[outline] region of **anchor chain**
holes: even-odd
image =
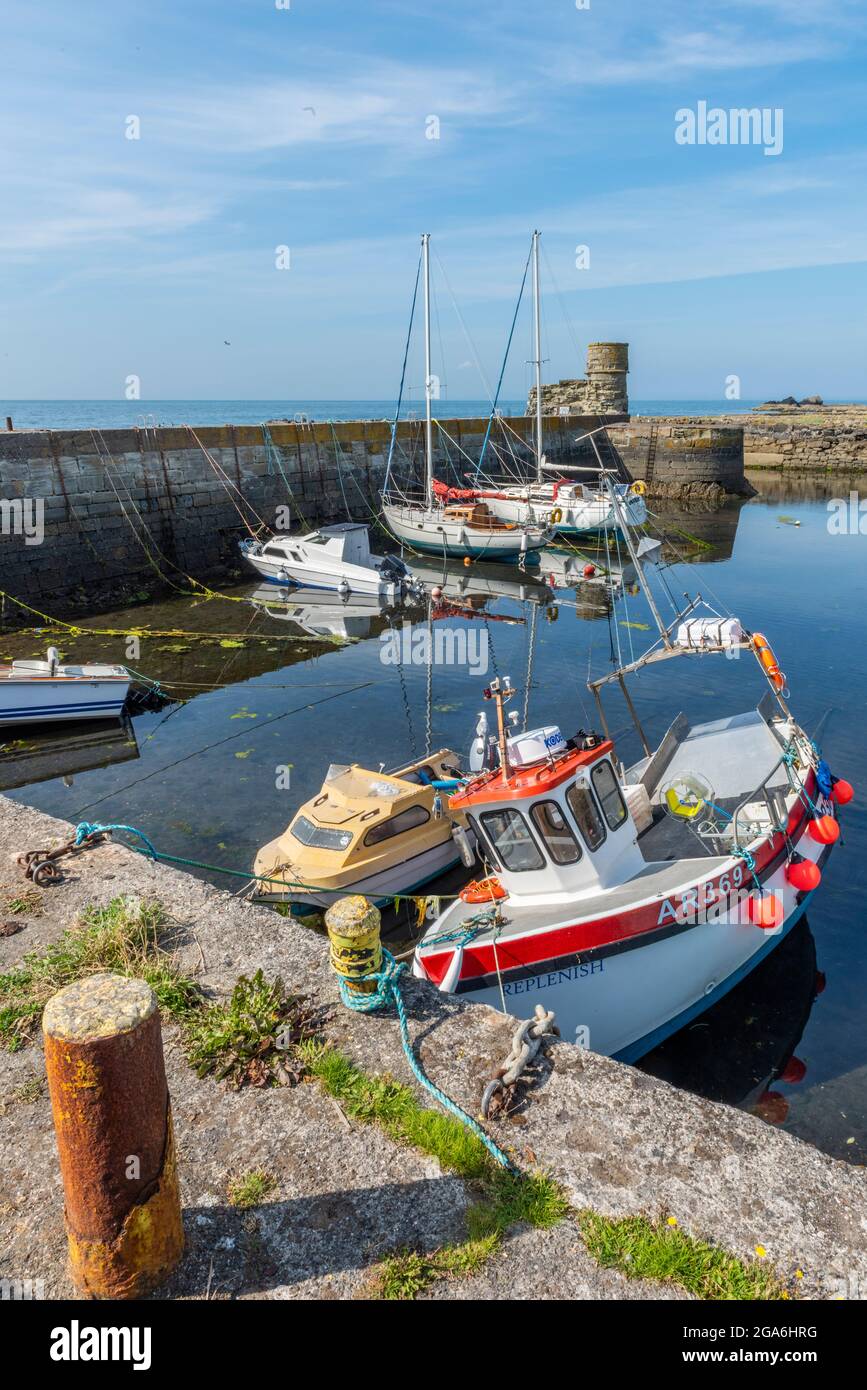
[[[561,1036],[555,1021],[555,1013],[537,1003],[533,1018],[522,1021],[516,1029],[513,1036],[509,1055],[486,1087],[481,1100],[481,1114],[484,1119],[494,1118],[499,1114],[508,1115],[516,1106],[519,1100],[518,1086],[526,1083],[525,1070],[536,1057],[546,1037]]]

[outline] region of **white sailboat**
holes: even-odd
[[[596,473],[596,469],[548,464],[543,449],[541,309],[539,255],[540,231],[532,233],[535,369],[535,477],[525,483],[501,485],[492,483],[497,492],[485,494],[491,511],[503,520],[550,526],[561,535],[586,535],[614,529],[618,524],[618,517],[609,490],[598,480],[588,484],[562,478],[563,473],[585,472]],[[631,485],[616,482],[612,484],[630,525],[642,525],[648,513],[643,494],[644,484]],[[561,475],[550,481],[545,478],[546,471]]]
[[[429,235],[424,233],[422,240],[425,334],[425,473],[424,496],[420,501],[405,497],[395,501],[383,493],[383,515],[391,531],[402,544],[420,552],[433,553],[443,558],[462,558],[526,562],[528,556],[542,548],[549,541],[551,533],[546,523],[501,517],[482,499],[471,493],[450,502],[448,496],[438,497],[433,478],[433,447]]]

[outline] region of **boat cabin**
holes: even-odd
[[[311,558],[303,553],[305,548],[315,546],[326,551],[330,560],[368,568],[372,565],[368,529],[365,524],[349,522],[326,526],[301,537],[285,536],[272,538],[262,547],[262,555],[275,560],[289,559],[297,563],[306,563]]]
[[[604,741],[591,748],[570,747],[555,726],[516,735],[507,740],[509,769],[505,776],[501,768],[482,776],[450,799],[450,810],[464,815],[484,858],[515,902],[570,901],[625,881],[644,867],[634,820],[622,792],[612,759],[613,743]]]
[[[475,501],[466,503],[451,505],[444,508],[444,519],[454,522],[458,522],[469,528],[492,531],[511,530],[516,529],[513,525],[494,515],[484,501]]]

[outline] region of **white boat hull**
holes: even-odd
[[[15,677],[0,681],[0,726],[79,720],[116,719],[122,712],[130,685],[129,679],[119,678],[86,680],[82,678],[62,677],[53,678],[43,677],[36,680]]]
[[[367,572],[359,567],[345,566],[338,572],[325,568],[318,568],[310,562],[299,565],[284,559],[271,559],[248,550],[244,552],[248,563],[268,583],[285,587],[290,584],[302,587],[338,592],[343,587],[353,594],[364,595],[390,602],[394,601],[400,591],[400,586],[394,582],[383,581],[380,575],[373,571]]]
[[[539,488],[501,488],[502,497],[485,496],[491,512],[502,519],[517,523],[530,523],[540,526],[549,526],[559,534],[576,535],[605,532],[616,528],[620,525],[614,506],[606,496],[586,498],[567,498],[561,494],[555,499],[552,488],[544,485]],[[644,497],[623,489],[621,499],[628,523],[636,527],[646,522],[647,510]],[[560,520],[553,520],[559,510]]]
[[[282,892],[276,883],[270,886],[276,891],[269,891],[268,885],[261,884],[254,896],[260,901],[304,904],[312,908],[325,910],[343,895],[362,894],[380,907],[388,905],[395,896],[409,894],[455,866],[460,861],[460,854],[453,839],[450,837],[444,841],[403,862],[394,865],[380,872],[342,885],[338,891],[324,891],[289,888]]]
[[[448,558],[465,558],[510,561],[534,556],[550,539],[550,530],[546,527],[520,528],[513,531],[488,531],[467,526],[463,522],[444,517],[442,509],[404,506],[383,503],[383,512],[387,525],[398,540],[412,549]]]
[[[502,981],[506,1011],[518,1019],[532,1018],[537,1002],[554,1011],[563,1038],[624,1061],[635,1061],[717,1001],[751,971],[774,948],[802,916],[808,899],[786,881],[785,862],[762,883],[765,890],[774,892],[783,902],[785,914],[780,928],[770,932],[743,920],[735,906],[731,912],[651,943],[616,952],[594,954],[578,963],[529,966],[519,977]],[[497,982],[477,988],[458,987],[463,997],[502,1010],[503,1002]],[[818,863],[829,853],[804,835],[797,845],[800,853]],[[450,925],[447,911],[431,930],[439,934],[448,932]],[[424,974],[416,963],[413,973]]]

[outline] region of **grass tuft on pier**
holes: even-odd
[[[18,1051],[31,1040],[38,1028],[44,1006],[54,993],[79,979],[105,971],[146,980],[154,990],[162,1010],[177,1018],[184,1018],[198,1005],[201,996],[197,984],[179,970],[163,943],[169,929],[163,908],[158,902],[128,898],[116,898],[104,907],[88,907],[77,925],[64,932],[61,938],[43,951],[30,951],[16,968],[0,976],[0,1043],[10,1051]]]
[[[321,1011],[311,1006],[305,997],[289,993],[280,977],[269,983],[260,968],[252,977],[240,976],[228,1001],[212,1003],[185,1019],[185,1048],[188,1061],[200,1078],[211,1075],[236,1090],[248,1085],[260,1087],[295,1084],[302,1079],[304,1064],[299,1059],[299,1045],[315,1038],[324,1019]]]
[[[227,1199],[231,1205],[240,1210],[248,1210],[258,1206],[277,1189],[278,1184],[277,1179],[273,1174],[262,1168],[257,1168],[245,1172],[232,1174],[227,1181],[226,1188]]]
[[[719,1248],[684,1233],[671,1218],[652,1221],[643,1214],[611,1219],[586,1209],[577,1217],[586,1248],[601,1267],[616,1269],[628,1278],[638,1278],[675,1284],[702,1300],[777,1300],[789,1298],[789,1294],[771,1266],[745,1262]]]

